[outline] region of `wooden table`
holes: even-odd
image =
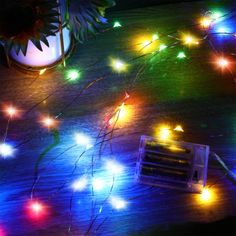
[[[150,35],[156,32],[160,33],[162,42],[169,45],[174,41],[166,35],[184,31],[201,34],[201,30],[191,26],[208,4],[204,3],[188,3],[115,12],[108,16],[111,22],[119,20],[124,27],[106,31],[82,45],[78,45],[72,56],[68,61],[65,71],[59,67],[54,71],[46,73],[35,80],[35,76],[28,75],[17,71],[13,68],[7,69],[2,67],[0,71],[0,100],[2,104],[13,103],[21,109],[22,118],[10,121],[7,141],[16,145],[15,158],[0,159],[1,182],[1,195],[0,226],[10,235],[67,235],[70,227],[70,235],[115,235],[149,235],[178,234],[187,235],[206,230],[206,226],[188,224],[189,222],[204,223],[213,222],[236,214],[235,185],[227,177],[217,162],[211,157],[207,185],[211,187],[214,196],[211,202],[204,203],[199,200],[200,195],[140,185],[134,182],[135,163],[138,151],[139,139],[142,134],[153,135],[158,124],[167,123],[173,126],[181,124],[185,130],[184,137],[185,141],[207,144],[226,161],[231,168],[235,168],[236,141],[235,82],[230,73],[222,73],[214,68],[211,57],[213,50],[206,41],[198,47],[189,49],[179,45],[168,48],[157,56],[153,62],[148,61],[149,56],[138,58],[140,54],[135,48],[139,36]],[[130,93],[130,98],[126,103],[130,111],[130,118],[116,127],[111,140],[106,143],[100,151],[99,144],[90,149],[77,161],[80,155],[84,151],[83,147],[75,145],[74,132],[83,132],[90,136],[94,142],[108,114],[115,110],[122,102],[126,91]],[[26,210],[35,176],[35,165],[41,154],[42,158],[39,165],[39,180],[35,186],[34,197],[48,206],[49,215],[40,221],[29,219]],[[91,192],[91,186],[81,192],[72,192],[71,183],[85,172],[90,180],[92,173],[92,159],[96,160],[93,169],[94,178],[99,178],[106,182],[103,190]],[[48,150],[47,155],[42,154],[53,142],[53,133],[42,127],[39,121],[41,115],[48,114],[55,116],[60,113],[58,129],[61,142]],[[106,160],[114,158],[125,166],[124,172],[115,178],[113,189],[111,191],[112,177],[103,167]],[[110,73],[109,57],[120,58],[129,62],[128,72],[124,74]],[[118,210],[112,209],[108,196],[117,196],[127,201],[127,208]],[[81,77],[77,82],[69,83],[65,81],[66,71],[71,68],[81,69]],[[225,235],[233,235],[235,219],[230,217],[224,226]],[[220,232],[221,223],[209,224],[208,230]],[[2,136],[5,131],[7,120],[1,115],[0,129]],[[103,78],[86,90],[77,98],[81,90],[97,78]],[[176,59],[177,53],[184,50],[188,57],[182,61]],[[131,90],[130,86],[141,67],[145,69],[137,78]],[[235,50],[229,41],[227,51]],[[185,224],[181,226],[172,225]]]

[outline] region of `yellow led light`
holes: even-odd
[[[135,50],[137,50],[139,52],[146,53],[150,53],[156,51],[158,49],[159,45],[158,35],[156,34],[152,35],[145,35],[137,37],[136,36],[134,42],[131,43],[134,45],[135,45]]]
[[[188,44],[192,43],[194,39],[193,38],[192,36],[186,36],[185,39],[185,43]]]
[[[182,148],[175,146],[170,146],[169,149],[170,150],[174,152],[180,152],[184,153],[186,150]]]
[[[180,132],[184,132],[183,128],[181,128],[183,127],[179,125],[175,127],[174,131]]]
[[[186,35],[187,34],[183,34],[182,39],[183,43],[186,45],[190,46],[199,45],[199,42],[196,37],[188,34]]]
[[[201,200],[205,202],[209,202],[211,198],[211,191],[210,193],[209,189],[205,189],[207,188],[203,189],[202,193],[201,194]]]
[[[48,69],[45,68],[39,71],[39,75],[43,75],[46,71]]]
[[[142,44],[143,47],[145,47],[149,46],[152,42],[153,41],[145,40]]]
[[[205,187],[205,189],[204,187],[201,193],[196,195],[197,197],[197,201],[204,206],[208,206],[216,202],[216,198],[217,196],[214,189]]]
[[[161,140],[163,141],[167,141],[167,140],[171,139],[172,133],[170,127],[166,126],[162,126],[158,129],[157,133],[157,137]]]
[[[127,70],[128,65],[126,63],[119,59],[111,59],[110,65],[114,71],[121,73],[122,72],[126,72]]]

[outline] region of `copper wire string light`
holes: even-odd
[[[127,166],[114,155],[113,143],[119,130],[125,130],[127,124],[134,119],[135,109],[132,100],[136,83],[143,75],[146,70],[158,56],[165,57],[165,51],[180,47],[177,56],[175,52],[173,57],[180,61],[185,60],[189,60],[191,48],[199,47],[204,43],[209,43],[212,49],[216,59],[211,65],[216,67],[218,73],[229,73],[234,79],[234,73],[231,66],[234,62],[225,55],[218,51],[212,42],[210,37],[215,34],[214,27],[220,22],[227,21],[227,17],[232,15],[233,12],[226,14],[215,12],[207,12],[198,22],[195,26],[200,26],[201,32],[198,37],[187,32],[182,33],[178,36],[176,31],[166,34],[154,32],[146,39],[144,36],[142,42],[135,42],[133,49],[138,55],[126,60],[110,57],[107,64],[107,72],[92,79],[79,88],[68,103],[59,107],[56,114],[44,115],[38,119],[45,132],[52,137],[52,143],[47,146],[42,152],[38,158],[35,165],[34,179],[30,194],[30,199],[26,205],[28,215],[35,220],[39,219],[42,220],[44,216],[48,216],[50,202],[63,190],[67,188],[71,190],[71,196],[69,206],[69,210],[70,222],[67,231],[72,232],[73,200],[80,194],[88,193],[91,198],[91,215],[89,224],[84,235],[90,235],[93,231],[98,232],[102,225],[113,215],[115,211],[121,211],[129,208],[129,199],[124,199],[114,193],[114,189],[118,183],[120,176],[125,175]],[[136,73],[127,79],[128,82],[119,99],[107,114],[103,114],[103,118],[96,130],[96,134],[92,136],[83,131],[79,130],[75,133],[69,147],[64,148],[60,153],[48,162],[46,167],[41,168],[42,162],[51,150],[57,147],[62,142],[60,138],[60,126],[64,116],[69,112],[71,107],[80,99],[82,95],[94,86],[105,81],[109,81],[109,76],[116,75],[119,79],[128,75],[131,67],[135,68]],[[68,152],[75,150],[75,158],[72,171],[58,187],[54,189],[50,196],[43,200],[37,199],[37,193],[42,174],[47,168],[51,167],[60,156]],[[11,146],[7,137],[10,122],[21,122],[14,119],[18,117],[18,108],[14,106],[8,106],[2,110],[8,121],[6,127],[6,131],[0,145],[0,157],[7,158],[5,157],[17,156],[17,150],[22,148],[25,143],[31,141],[33,137],[29,137],[24,141],[15,146]],[[20,115],[25,116],[30,114],[40,106],[45,101],[64,89],[68,86],[73,86],[72,81],[77,83],[90,68],[90,66],[83,70],[79,69],[75,70],[65,68],[66,74],[66,79],[61,87],[55,89],[24,112]],[[164,124],[159,127],[156,134],[163,142],[173,138],[175,131],[179,134],[184,133],[185,129],[182,124],[177,124],[173,127]],[[212,186],[207,186],[198,197],[199,202],[206,204],[213,201],[215,195],[211,192]],[[235,175],[226,165],[220,157],[215,154],[216,159],[230,176],[231,178],[235,179]],[[90,164],[86,166],[83,172],[79,171],[79,164],[83,162],[85,156],[90,159]],[[120,24],[117,20],[109,30],[121,30],[125,25],[125,21]],[[105,210],[111,211],[108,217],[99,222],[99,216],[101,216]],[[109,158],[103,158],[104,149],[108,147],[109,151]],[[98,175],[96,169],[99,166],[103,171],[105,177]],[[47,74],[46,69],[39,72],[39,77]],[[103,196],[98,203],[96,199],[100,192]],[[217,35],[221,36],[227,32],[218,30]],[[168,45],[166,42],[166,38],[172,39]],[[188,49],[188,53],[184,52]]]

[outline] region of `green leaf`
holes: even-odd
[[[20,45],[20,49],[22,52],[24,56],[26,56],[28,45],[28,40],[26,44],[24,44]]]
[[[44,36],[46,35],[41,34],[40,37],[41,35],[40,40],[48,47],[49,47],[49,43],[46,37]]]
[[[36,47],[37,48],[41,51],[43,51],[40,40],[36,39],[32,38],[34,39],[30,39],[32,42]]]
[[[15,43],[13,46],[13,48],[18,56],[19,53],[21,48],[21,47],[19,43]]]

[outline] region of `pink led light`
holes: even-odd
[[[0,236],[6,236],[6,233],[2,226],[0,226]]]
[[[27,215],[28,215],[30,219],[35,220],[40,220],[45,219],[45,216],[46,218],[48,214],[48,210],[47,208],[44,204],[37,200],[31,200],[31,201],[27,203]]]

